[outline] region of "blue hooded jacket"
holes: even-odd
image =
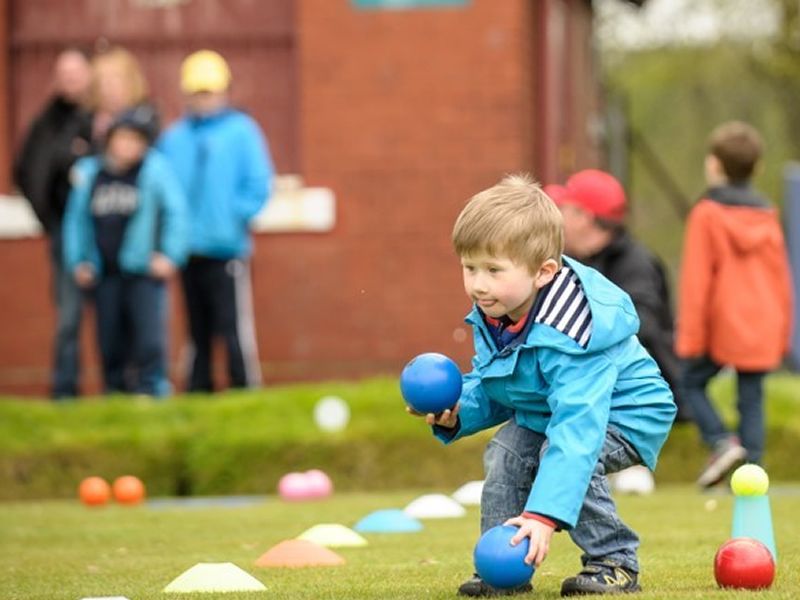
[[[186,258],[188,237],[188,217],[185,197],[167,163],[159,153],[151,149],[145,156],[136,181],[138,192],[138,206],[128,222],[118,257],[119,267],[126,273],[148,275],[151,256],[155,251],[164,254],[177,266],[183,265]],[[71,173],[72,184],[64,219],[64,264],[70,273],[82,262],[90,263],[97,274],[102,274],[103,266],[96,240],[90,204],[94,182],[102,166],[102,157],[93,156],[82,159],[75,164]]]
[[[251,117],[237,110],[227,108],[217,113],[203,117],[189,115],[180,119],[163,134],[157,145],[172,166],[187,196],[190,210],[190,254],[220,259],[243,258],[250,255],[252,247],[249,231],[249,222],[264,206],[271,192],[274,170],[267,146],[259,127]]]
[[[472,373],[465,375],[460,405],[458,430],[451,437],[437,427],[436,435],[446,443],[514,418],[518,425],[546,435],[548,442],[524,510],[549,517],[568,528],[575,526],[609,426],[616,427],[635,448],[649,469],[655,469],[658,454],[669,433],[676,411],[672,395],[655,362],[636,339],[639,320],[629,296],[596,271],[564,256],[564,262],[576,273],[588,300],[592,318],[592,333],[587,347],[583,348],[573,339],[548,325],[535,322],[521,343],[499,353],[477,306],[465,319],[473,327],[475,350]]]

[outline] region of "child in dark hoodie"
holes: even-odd
[[[167,309],[166,282],[185,260],[188,243],[188,220],[186,200],[165,159],[151,147],[158,132],[158,118],[151,106],[141,105],[121,114],[110,126],[103,154],[80,159],[73,169],[71,190],[64,220],[64,253],[65,267],[79,286],[91,294],[94,302],[105,393],[132,391],[138,394],[159,397],[170,393],[166,359]]]
[[[686,227],[680,285],[676,351],[685,361],[682,377],[682,390],[705,443],[712,451],[709,462],[696,482],[702,487],[710,487],[721,481],[731,469],[743,460],[754,463],[761,461],[764,446],[763,383],[764,375],[779,365],[788,348],[791,325],[792,306],[790,273],[784,239],[777,211],[751,188],[750,179],[762,153],[762,141],[758,132],[746,123],[733,121],[722,124],[711,135],[705,169],[708,190],[690,213]],[[737,371],[739,424],[737,436],[727,430],[704,392],[708,382],[726,364]]]

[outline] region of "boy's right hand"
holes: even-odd
[[[150,274],[154,277],[161,280],[166,280],[173,276],[176,271],[176,266],[166,255],[156,252],[152,254],[150,261]]]
[[[406,410],[410,415],[424,417],[427,424],[431,426],[436,425],[450,429],[455,428],[458,424],[458,414],[460,406],[457,402],[454,407],[437,414],[431,413],[421,413],[408,406],[407,405]]]
[[[77,265],[73,273],[74,279],[78,286],[85,289],[91,287],[94,283],[95,279],[94,270],[91,264],[83,262]]]

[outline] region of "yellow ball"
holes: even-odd
[[[760,466],[753,464],[745,464],[735,470],[731,478],[731,488],[734,494],[738,496],[758,496],[767,494],[769,484],[769,478],[765,470]]]

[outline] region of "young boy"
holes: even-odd
[[[150,396],[162,396],[169,393],[170,387],[166,375],[166,302],[165,282],[185,259],[187,244],[187,211],[185,199],[164,159],[149,148],[158,133],[157,117],[151,106],[141,105],[118,116],[109,130],[104,155],[81,159],[73,170],[73,187],[68,200],[64,224],[65,266],[82,289],[92,289],[96,309],[98,338],[106,393],[131,391]],[[134,379],[131,385],[127,380],[132,366]]]
[[[471,198],[459,216],[452,233],[455,250],[461,258],[464,286],[475,307],[467,318],[474,330],[473,371],[465,376],[462,396],[454,409],[425,416],[437,436],[446,443],[505,422],[488,445],[484,459],[486,474],[481,506],[481,531],[503,523],[520,526],[513,543],[531,538],[526,561],[538,565],[546,558],[553,532],[564,529],[584,552],[582,572],[563,581],[561,595],[638,592],[637,535],[618,518],[605,475],[642,462],[653,470],[677,409],[655,363],[636,339],[639,321],[629,297],[596,271],[563,256],[563,222],[559,210],[537,185],[524,176],[511,176]],[[459,588],[460,595],[483,596],[529,591],[530,583],[511,590],[496,590],[475,576]]]
[[[271,192],[274,169],[265,137],[255,119],[230,105],[231,70],[222,55],[210,50],[201,50],[191,54],[183,61],[181,69],[181,87],[185,96],[187,112],[163,134],[158,146],[174,170],[190,204],[189,255],[182,277],[192,349],[191,367],[187,383],[188,392],[214,392],[212,373],[213,340],[218,337],[225,343],[228,367],[228,381],[231,388],[258,387],[261,383],[261,370],[256,336],[253,308],[250,259],[254,247],[248,224],[266,203]]]
[[[755,129],[743,122],[726,122],[712,132],[705,164],[705,177],[709,188],[690,213],[686,227],[680,283],[676,348],[678,355],[685,359],[682,387],[704,442],[712,451],[709,461],[696,482],[702,487],[714,486],[740,461],[760,463],[764,447],[763,380],[765,373],[777,367],[788,349],[791,331],[792,305],[790,270],[782,231],[777,212],[750,187],[750,179],[762,153],[762,139]],[[737,371],[739,424],[737,437],[727,430],[704,392],[709,381],[724,365],[732,366]]]

